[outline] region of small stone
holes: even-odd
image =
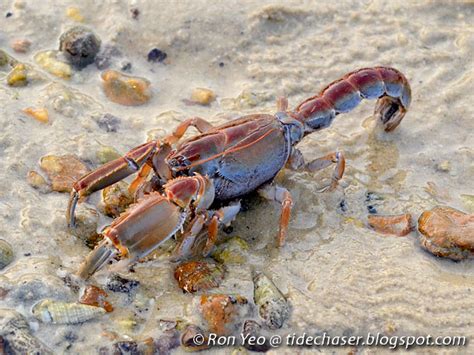
[[[10,264],[13,261],[14,257],[13,250],[11,246],[7,241],[0,239],[0,270],[4,268]]]
[[[31,45],[31,43],[29,40],[25,39],[17,39],[11,42],[11,46],[14,51],[18,53],[27,53]]]
[[[154,48],[149,52],[147,57],[149,62],[163,62],[167,57],[167,53],[164,52],[157,48]]]
[[[469,213],[474,213],[474,195],[462,194],[461,197],[463,204],[466,209]]]
[[[7,65],[9,62],[9,56],[2,50],[0,50],[0,67]]]
[[[123,62],[121,65],[121,70],[126,72],[130,72],[132,67],[132,63],[128,62]]]
[[[420,240],[422,247],[437,256],[458,260],[474,258],[474,214],[467,214],[463,212],[447,206],[437,206],[431,210],[423,212],[418,221],[418,230],[420,233]]]
[[[11,72],[7,75],[7,83],[9,86],[16,87],[20,87],[25,86],[28,84],[27,75],[27,69],[25,65],[26,64],[19,64],[15,65]]]
[[[121,53],[119,49],[115,46],[114,45],[106,44],[103,48],[97,55],[95,59],[95,64],[98,69],[101,70],[107,69],[111,65],[114,58],[115,57],[120,57]]]
[[[436,165],[436,171],[441,172],[449,172],[451,169],[451,164],[449,160],[446,160],[441,162]]]
[[[117,132],[120,126],[120,119],[111,114],[107,113],[100,117],[100,118],[96,119],[96,121],[99,127],[107,132]]]
[[[193,325],[188,325],[183,332],[180,339],[181,345],[186,351],[193,351],[191,352],[207,349],[210,347],[207,335],[202,329],[197,326]]]
[[[208,326],[209,332],[222,336],[231,334],[236,327],[241,315],[240,306],[247,305],[248,302],[246,298],[241,296],[217,295],[204,295],[200,297],[200,303],[201,313]]]
[[[7,12],[5,16],[7,18],[11,17],[13,14],[12,12]]]
[[[32,187],[41,191],[42,192],[48,192],[50,189],[48,183],[44,177],[35,171],[29,171],[27,175],[27,181]]]
[[[97,54],[100,49],[101,41],[92,31],[85,27],[81,26],[77,26],[70,29],[61,35],[60,40],[59,50],[65,53],[66,57],[74,67],[80,70],[93,63]]]
[[[195,88],[192,93],[191,96],[191,101],[201,105],[208,105],[213,101],[214,101],[216,96],[212,90],[204,88]]]
[[[221,244],[217,246],[215,251],[212,254],[212,258],[221,263],[226,264],[241,264],[245,263],[247,259],[247,255],[249,247],[246,241],[238,237],[234,237]]]
[[[104,92],[109,99],[114,102],[122,105],[133,106],[141,105],[147,103],[151,97],[150,82],[143,78],[126,75],[114,70],[108,70],[102,73],[103,87]]]
[[[191,261],[189,262],[185,262],[181,264],[175,269],[174,276],[177,281],[179,286],[183,291],[191,293],[212,288],[218,287],[224,277],[225,271],[224,267],[213,263],[202,261]]]
[[[136,280],[127,279],[117,274],[113,274],[107,281],[107,289],[114,292],[126,293],[130,293],[136,289],[140,284],[140,282]]]
[[[133,196],[129,193],[128,189],[128,185],[125,181],[121,181],[117,183],[107,187],[102,191],[102,199],[99,208],[101,212],[110,217],[116,218],[128,208],[128,207],[134,200]]]
[[[76,224],[75,228],[70,229],[71,234],[84,241],[87,246],[93,249],[97,243],[103,238],[97,231],[98,226],[99,222],[99,214],[95,209],[79,205],[76,211]]]
[[[113,312],[113,307],[110,303],[105,300],[108,296],[106,292],[100,288],[96,286],[92,285],[88,285],[85,289],[79,301],[80,303],[103,308],[108,312]]]
[[[130,11],[132,18],[133,19],[137,20],[139,16],[140,12],[138,8],[131,8]]]
[[[70,7],[66,9],[66,16],[72,20],[76,22],[84,22],[85,19],[84,18],[80,12],[80,11],[78,8],[74,7]]]
[[[400,236],[404,236],[411,232],[413,228],[411,214],[402,214],[400,215],[392,215],[388,216],[376,215],[369,215],[368,220],[369,226],[379,233]]]
[[[41,169],[45,171],[52,184],[52,190],[60,192],[70,192],[72,188],[73,183],[90,171],[85,164],[74,155],[64,155],[62,156],[48,155],[41,158],[40,165]]]
[[[35,61],[44,69],[53,75],[65,79],[69,79],[72,74],[72,70],[70,64],[60,59],[59,51],[48,50],[50,51],[45,51],[37,53],[34,57]]]
[[[48,112],[46,108],[35,108],[29,107],[22,110],[24,113],[40,122],[45,124],[49,122],[49,117]]]
[[[108,146],[103,146],[97,151],[96,156],[99,163],[104,164],[121,157],[121,154],[117,152],[117,150],[112,147]]]

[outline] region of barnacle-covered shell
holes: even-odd
[[[262,273],[256,273],[253,278],[254,284],[254,300],[259,310],[259,314],[267,326],[271,329],[277,329],[282,327],[284,322],[289,316],[290,308],[287,300],[273,282],[266,276]]]
[[[134,201],[133,196],[129,193],[128,188],[128,184],[123,181],[122,181],[107,187],[102,191],[102,197],[101,202],[99,206],[100,211],[106,215],[112,217],[117,217],[127,209],[129,205]]]
[[[60,192],[70,192],[72,188],[73,183],[83,176],[89,171],[86,165],[74,155],[64,155],[60,156],[48,155],[41,158],[40,166],[46,173],[51,181],[53,190]]]
[[[219,286],[224,277],[225,270],[223,266],[214,263],[202,261],[189,261],[181,264],[175,269],[174,276],[177,281],[180,288],[187,292],[192,293],[201,290],[205,290]]]
[[[102,73],[103,87],[104,92],[108,99],[119,104],[129,106],[135,106],[145,104],[151,97],[150,82],[146,79],[139,77],[135,77],[123,74],[114,70],[108,70]]]
[[[10,244],[4,240],[0,239],[0,270],[4,268],[10,264],[12,262],[14,257],[13,250]]]
[[[248,245],[246,241],[238,237],[234,237],[221,244],[217,246],[215,251],[211,254],[212,258],[221,263],[226,264],[241,264],[245,263],[247,259]]]
[[[81,323],[97,317],[104,314],[106,312],[104,308],[91,306],[78,303],[71,303],[56,301],[47,299],[39,302],[33,306],[32,312],[35,317],[44,323],[63,324],[72,324]]]
[[[0,350],[0,354],[44,354],[46,355],[53,354],[49,348],[39,340],[31,334],[28,322],[23,315],[13,310],[12,309],[0,309],[0,338],[2,338],[3,352]]]
[[[241,296],[235,296],[219,294],[217,295],[203,295],[200,299],[200,306],[202,315],[205,321],[207,322],[209,331],[219,335],[229,335],[234,330],[235,324],[247,310],[240,307],[248,303],[246,298]]]
[[[468,214],[450,207],[444,206],[437,206],[431,210],[423,212],[418,221],[418,229],[421,234],[420,239],[422,247],[437,256],[458,260],[469,258],[474,258],[474,214]]]

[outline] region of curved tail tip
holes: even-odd
[[[87,279],[100,269],[111,259],[115,256],[118,252],[109,239],[106,238],[99,243],[94,250],[91,251],[84,261],[79,270],[77,274],[81,279]]]

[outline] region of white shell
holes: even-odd
[[[72,324],[81,323],[87,321],[105,313],[106,312],[103,308],[76,303],[69,303],[50,300],[42,300],[33,306],[32,312],[35,317],[44,323],[63,324]]]

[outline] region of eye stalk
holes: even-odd
[[[304,134],[304,125],[298,120],[292,117],[286,112],[277,112],[275,115],[278,120],[285,126],[291,142],[291,145],[295,145],[297,143],[303,138]]]

